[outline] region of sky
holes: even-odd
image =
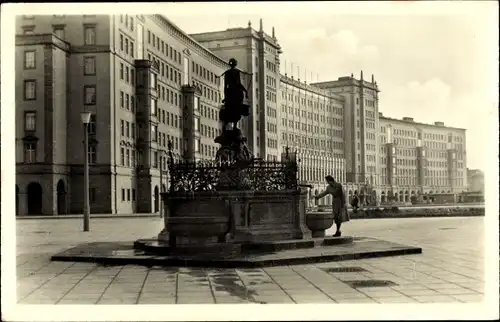
[[[467,129],[467,167],[485,169],[488,152],[484,138],[489,135],[486,124],[497,119],[498,85],[498,18],[496,1],[489,3],[477,3],[473,6],[438,9],[438,6],[418,10],[410,3],[398,2],[392,7],[375,6],[361,10],[334,2],[316,3],[315,7],[300,3],[257,3],[251,4],[227,3],[217,7],[213,5],[196,9],[189,3],[170,5],[166,16],[188,33],[223,30],[229,28],[246,27],[250,20],[254,29],[259,29],[259,19],[263,19],[264,31],[270,35],[273,27],[284,52],[281,57],[281,71],[291,73],[291,63],[295,64],[292,72],[297,76],[297,66],[300,66],[300,76],[303,80],[305,69],[308,82],[312,80],[326,81],[353,74],[358,78],[362,69],[365,79],[374,75],[380,89],[379,110],[386,116],[400,118],[407,116],[413,117],[418,122],[431,123],[442,120],[445,125]]]
[[[302,80],[306,71],[307,81],[326,81],[353,74],[358,79],[362,69],[368,81],[374,75],[379,87],[379,111],[392,118],[413,117],[417,122],[430,123],[441,120],[448,126],[467,129],[467,167],[485,169],[492,164],[498,165],[498,156],[495,151],[498,144],[498,1],[342,1],[328,2],[312,1],[307,2],[234,2],[164,3],[77,4],[59,3],[56,8],[59,13],[81,14],[82,10],[89,14],[117,14],[128,13],[143,14],[160,13],[167,17],[187,33],[194,33],[223,30],[228,28],[247,27],[250,20],[254,29],[259,29],[259,19],[263,20],[264,32],[271,34],[273,26],[283,51],[281,58],[281,71],[291,73],[293,63],[295,77],[299,66]],[[54,6],[49,4],[17,4],[16,12],[38,14],[54,14]]]

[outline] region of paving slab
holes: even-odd
[[[371,239],[423,248],[423,253],[400,256],[353,259],[331,262],[302,263],[293,265],[284,264],[280,266],[248,268],[216,268],[181,266],[176,267],[127,265],[77,262],[50,262],[50,256],[81,244],[102,243],[127,244],[125,248],[118,247],[118,258],[130,247],[131,240],[154,237],[163,222],[159,219],[120,219],[120,226],[113,220],[92,219],[91,233],[80,232],[80,221],[64,220],[27,220],[18,222],[17,293],[19,304],[115,304],[152,304],[273,303],[303,303],[311,302],[354,303],[473,303],[484,300],[484,289],[483,218],[459,218],[357,220],[345,225],[344,232],[357,236],[367,236]],[[388,280],[398,284],[389,287],[355,288],[347,282],[362,280]],[[327,272],[325,268],[342,268],[337,272]],[[47,231],[51,234],[37,234],[36,231]],[[450,226],[454,230],[439,230]]]

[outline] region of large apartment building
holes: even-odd
[[[96,213],[121,213],[154,212],[159,210],[159,193],[166,186],[166,156],[167,142],[172,140],[175,159],[206,159],[215,157],[216,145],[213,140],[220,131],[218,115],[221,100],[219,75],[228,68],[227,62],[215,55],[161,15],[84,15],[76,16],[18,16],[16,31],[16,159],[17,163],[16,184],[17,214],[52,214],[81,213],[83,205],[83,153],[88,153],[90,164],[90,186],[91,212]],[[84,110],[92,113],[88,131],[90,144],[87,152],[83,151],[83,125],[79,116]]]
[[[280,47],[273,27],[271,35],[264,32],[262,20],[257,31],[250,24],[245,28],[188,35],[162,15],[18,16],[16,31],[16,206],[18,215],[82,213],[83,169],[84,153],[88,153],[90,164],[90,204],[92,213],[120,213],[157,212],[160,207],[160,192],[167,188],[166,150],[169,140],[173,143],[174,159],[213,160],[217,149],[214,139],[221,130],[218,117],[222,96],[221,74],[229,67],[227,61],[236,57],[240,69],[250,74],[242,79],[249,92],[250,116],[240,122],[254,156],[276,161],[289,149],[299,160],[299,178],[302,183],[312,185],[311,195],[325,187],[324,177],[330,174],[343,183],[349,196],[356,194],[383,202],[388,200],[409,201],[412,196],[428,196],[438,193],[457,194],[467,189],[465,130],[445,126],[440,121],[433,124],[419,123],[408,117],[401,120],[385,117],[379,111],[379,88],[373,76],[367,81],[362,71],[358,80],[353,75],[332,81],[311,84],[280,73]],[[92,112],[88,130],[90,142],[88,151],[83,151],[83,125],[80,118],[80,112]],[[330,203],[329,198],[319,203]]]
[[[436,122],[432,124],[419,123],[410,117],[399,119],[385,117],[380,112],[379,117],[379,162],[380,168],[378,190],[382,202],[389,198],[399,201],[410,201],[412,197],[420,197],[424,199],[437,194],[451,194],[456,195],[467,190],[466,151],[466,129],[446,127],[443,122]]]
[[[286,148],[296,153],[296,157],[300,160],[299,165],[299,178],[302,183],[312,185],[311,194],[325,188],[325,176],[330,173],[337,181],[346,183],[347,179],[345,152],[344,122],[345,114],[344,106],[345,102],[344,97],[307,84],[285,74],[281,76],[280,95],[280,119],[279,128],[281,135],[281,152],[286,153]],[[321,202],[330,203],[330,196],[319,201]]]

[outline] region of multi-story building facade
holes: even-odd
[[[466,140],[466,129],[445,127],[443,122],[436,122],[432,124],[416,123],[412,117],[405,117],[401,120],[385,117],[379,113],[379,163],[380,167],[378,192],[382,202],[388,199],[404,202],[410,201],[412,197],[426,199],[438,194],[452,194],[456,196],[467,189],[466,156],[465,144]]]
[[[244,82],[249,94],[250,115],[242,120],[240,126],[247,138],[249,147],[256,157],[271,160],[278,160],[280,155],[279,110],[280,62],[279,55],[283,52],[275,36],[274,27],[271,36],[264,32],[261,18],[259,31],[252,28],[250,21],[247,28],[233,28],[222,31],[194,34],[190,35],[215,54],[223,58],[227,61],[231,58],[235,58],[238,62],[238,67],[243,71],[252,75],[243,76]]]
[[[362,70],[359,79],[355,79],[353,75],[349,77],[340,77],[338,80],[311,84],[312,85],[344,97],[345,101],[344,108],[344,122],[345,150],[347,181],[359,183],[368,183],[373,185],[377,185],[378,161],[377,139],[378,117],[378,96],[379,90],[373,76],[370,83],[364,79]]]
[[[119,213],[154,212],[159,210],[159,192],[166,187],[166,156],[167,142],[171,140],[175,159],[195,159],[214,158],[217,145],[212,141],[220,131],[218,113],[221,100],[219,75],[228,68],[227,63],[186,34],[162,15],[87,15],[79,16],[23,16],[18,18],[16,34],[16,155],[17,163],[16,186],[17,214],[50,214],[81,213],[83,205],[83,127],[79,114],[84,111],[92,113],[88,131],[89,136],[90,186],[91,212],[96,213]]]
[[[341,96],[315,87],[285,74],[280,77],[280,111],[281,121],[279,125],[281,136],[281,153],[286,153],[287,148],[295,153],[299,161],[299,180],[305,184],[312,185],[311,194],[325,188],[325,175],[331,175],[339,182],[346,183],[346,174],[344,126],[344,105],[345,99]],[[330,195],[326,198],[321,200],[319,204],[330,203]]]

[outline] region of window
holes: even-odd
[[[90,135],[96,135],[96,116],[95,114],[91,114],[90,120],[87,128],[89,136]]]
[[[30,35],[34,34],[34,26],[26,26],[24,27],[23,28],[23,34],[26,35]]]
[[[25,80],[24,83],[24,100],[36,100],[36,81],[34,80]]]
[[[124,78],[124,64],[122,63],[120,63],[120,79],[123,80]]]
[[[125,165],[125,148],[121,147],[120,150],[120,165],[123,166]]]
[[[24,54],[24,69],[32,69],[36,68],[36,58],[35,51],[25,51]]]
[[[27,163],[32,163],[36,162],[36,143],[26,143],[25,145],[24,162]]]
[[[89,164],[95,164],[96,162],[96,146],[94,145],[89,145],[88,150],[88,156]]]
[[[184,85],[189,85],[189,61],[187,57],[184,57]]]
[[[155,73],[151,73],[151,88],[156,89],[157,87],[157,75]]]
[[[84,88],[84,104],[87,105],[95,105],[96,103],[96,86],[94,85],[85,85]]]
[[[152,167],[154,168],[158,168],[158,152],[154,151],[156,152],[153,152],[153,160],[152,160],[153,162]]]
[[[155,99],[151,99],[151,114],[155,116],[157,116],[158,112],[157,105],[157,101]]]
[[[127,201],[130,201],[131,199],[131,190],[129,189],[127,189]]]
[[[197,111],[199,110],[199,97],[195,96],[194,99],[194,110]]]
[[[195,117],[194,120],[194,131],[199,131],[199,118]]]
[[[53,30],[53,34],[60,39],[64,40],[65,36],[65,32],[64,27],[54,27]]]
[[[197,154],[200,150],[200,139],[195,139],[195,151]]]
[[[125,189],[121,189],[122,201],[125,201]]]
[[[95,75],[96,73],[96,57],[94,56],[86,56],[88,57],[84,57],[84,75]]]
[[[25,131],[35,131],[36,127],[36,112],[25,112]]]
[[[96,43],[96,35],[95,26],[85,26],[84,29],[84,44],[87,45],[95,45]]]
[[[153,125],[151,125],[151,139],[153,142],[157,142],[157,126]]]
[[[137,26],[137,45],[138,43],[137,50],[137,56],[134,56],[134,58],[138,59],[142,59],[144,58],[143,51],[143,26],[139,23]]]

